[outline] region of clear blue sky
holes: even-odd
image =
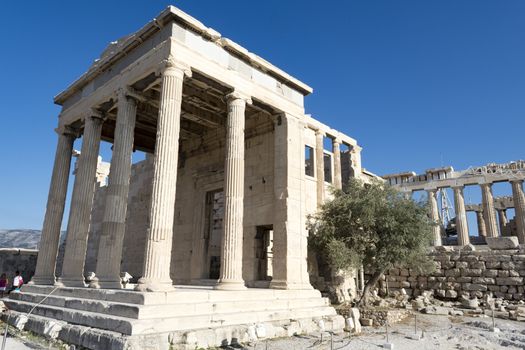
[[[472,165],[525,158],[525,1],[442,0],[438,1],[371,0],[349,1],[178,1],[173,4],[313,87],[315,92],[306,98],[306,110],[317,118],[357,139],[363,147],[363,165],[378,174],[409,170],[422,171],[426,168],[449,164],[460,170]],[[0,115],[0,228],[41,228],[44,213],[56,142],[54,130],[59,109],[51,99],[87,69],[109,42],[138,29],[170,4],[163,1],[129,1],[7,1],[0,5],[1,54]]]

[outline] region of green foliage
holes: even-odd
[[[422,271],[429,271],[432,265],[427,257],[426,251],[432,240],[432,223],[427,214],[428,210],[426,204],[407,199],[399,192],[390,186],[378,181],[367,185],[356,179],[352,179],[344,190],[335,190],[333,200],[326,202],[317,215],[311,217],[309,221],[309,227],[311,231],[310,242],[326,259],[328,264],[335,269],[346,269],[359,267],[362,263],[369,273],[383,272],[393,266],[416,268]]]

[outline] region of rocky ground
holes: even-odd
[[[407,317],[404,321],[389,327],[389,333],[388,342],[394,345],[394,349],[404,350],[457,349],[465,350],[520,349],[525,349],[525,323],[516,321],[496,319],[496,325],[501,331],[497,333],[491,331],[492,319],[488,317],[465,317],[434,315],[425,315],[417,314],[418,322],[417,335],[422,339],[416,340],[410,338],[415,335],[414,328],[414,316]],[[383,348],[383,344],[387,343],[385,327],[363,327],[363,334],[348,336],[334,336],[332,340],[330,335],[326,333],[321,341],[320,333],[309,336],[298,336],[291,338],[256,343],[246,347],[247,349],[272,350],[338,349],[353,350],[365,350]]]

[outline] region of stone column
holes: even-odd
[[[93,288],[121,288],[120,272],[127,207],[131,170],[135,123],[136,119],[136,101],[128,96],[125,89],[120,89],[118,93],[118,106],[112,156],[109,175],[109,182],[106,192],[106,201],[98,252],[96,271],[96,277],[89,286]]]
[[[341,163],[340,142],[338,139],[334,139],[333,142],[334,167],[334,175],[333,173],[334,181],[334,187],[338,189],[342,189],[342,184]]]
[[[497,211],[498,213],[499,223],[501,235],[503,236],[505,231],[506,231],[506,228],[508,221],[506,213],[506,209],[498,209]]]
[[[84,287],[84,269],[90,220],[96,179],[96,171],[97,167],[101,133],[104,119],[98,111],[93,111],[85,119],[81,153],[78,162],[78,168],[75,178],[73,192],[71,200],[71,206],[67,228],[67,236],[61,277],[58,280],[58,285],[62,285],[70,287]]]
[[[487,235],[485,220],[484,218],[483,211],[478,210],[477,209],[476,214],[478,229],[479,236],[486,237]]]
[[[454,197],[456,216],[457,241],[459,246],[467,245],[470,243],[468,226],[465,207],[464,201],[463,186],[458,186],[456,187],[452,187],[454,192]]]
[[[226,129],[226,151],[224,177],[224,210],[223,233],[221,244],[222,249],[221,256],[220,277],[215,289],[232,290],[245,289],[242,273],[243,231],[244,191],[244,172],[245,162],[244,158],[245,118],[246,103],[251,100],[235,92],[227,95],[228,107],[228,113]]]
[[[320,131],[316,131],[316,139],[315,162],[316,166],[317,188],[317,205],[320,206],[323,204],[325,196],[324,193],[325,186],[324,185],[325,181],[324,174],[324,134]]]
[[[441,226],[439,225],[440,221],[438,204],[437,199],[437,189],[427,189],[428,198],[430,209],[430,216],[435,225],[432,227],[434,242],[434,246],[442,246],[441,231]]]
[[[33,284],[40,284],[53,285],[56,281],[55,270],[64,210],[67,191],[73,146],[76,135],[71,128],[66,127],[56,131],[59,134],[47,203],[38,256],[35,273],[30,282]]]
[[[299,117],[288,114],[283,114],[278,117],[275,125],[274,138],[274,189],[273,252],[273,274],[270,288],[281,289],[313,289],[310,284],[307,264],[308,246],[308,231],[306,227],[306,195],[304,165],[305,160],[304,151],[304,125]]]
[[[480,185],[482,190],[482,205],[487,237],[498,237],[499,235],[496,218],[496,213],[494,205],[494,200],[492,192],[492,185],[489,183],[485,183]]]
[[[525,197],[522,186],[524,180],[515,180],[511,182],[513,196],[513,200],[515,209],[515,219],[518,239],[520,244],[525,244]]]
[[[170,60],[168,60],[162,74],[162,80],[154,159],[153,185],[150,212],[150,222],[147,234],[146,250],[144,264],[144,275],[139,280],[135,289],[139,291],[165,291],[173,289],[170,273],[174,215],[178,162],[180,123],[183,83],[185,73],[188,77],[191,73],[188,68]]]

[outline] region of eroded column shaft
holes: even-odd
[[[96,282],[90,287],[101,288],[121,288],[120,277],[120,270],[127,209],[127,204],[131,171],[133,142],[136,116],[136,101],[126,96],[125,91],[119,91],[117,116],[112,158],[110,167],[109,182],[107,190],[104,217],[102,225],[102,233],[100,238],[96,270]]]
[[[506,211],[505,209],[500,209],[496,211],[498,212],[498,214],[500,230],[502,237],[506,231],[506,227],[508,222]]]
[[[177,175],[181,108],[184,71],[178,67],[167,66],[162,75],[162,86],[161,91],[154,159],[153,185],[150,214],[150,222],[148,233],[144,266],[144,274],[138,283],[136,289],[140,291],[157,291],[168,290],[172,288],[172,281],[170,277],[170,273],[174,215]]]
[[[90,218],[93,200],[99,149],[103,120],[100,115],[86,116],[83,136],[81,152],[78,162],[78,167],[74,183],[69,219],[67,229],[66,245],[62,270],[62,274],[58,281],[65,286],[80,287],[85,286],[83,272],[85,261],[90,222]]]
[[[515,209],[515,219],[518,239],[520,244],[525,244],[525,197],[522,186],[523,180],[517,180],[515,181],[511,181],[514,205]]]
[[[76,136],[70,131],[66,129],[58,132],[59,134],[50,186],[44,221],[35,273],[30,282],[36,284],[46,284],[53,285],[56,281],[55,272],[58,249],[68,184],[73,145]]]
[[[334,187],[338,189],[342,189],[342,184],[341,163],[340,142],[336,139],[334,139],[333,142],[334,167]]]
[[[245,117],[246,100],[231,93],[228,97],[228,113],[226,129],[226,150],[224,178],[224,215],[220,274],[219,282],[216,289],[241,289],[245,288],[242,276],[242,254],[244,198],[244,139]]]
[[[497,223],[496,213],[494,205],[494,200],[492,192],[492,188],[491,184],[486,183],[481,185],[482,193],[482,201],[483,213],[485,224],[487,237],[498,237],[499,235]]]
[[[324,137],[323,133],[318,131],[316,134],[316,138],[315,161],[316,168],[317,186],[317,205],[320,206],[323,204],[325,196],[324,193],[324,185],[325,181],[324,170],[324,147],[323,140],[324,142]]]
[[[453,187],[455,204],[456,218],[457,242],[460,247],[466,245],[470,244],[468,227],[464,200],[463,187]]]
[[[430,216],[435,225],[432,228],[433,235],[434,241],[434,246],[442,246],[441,231],[441,226],[439,225],[440,221],[438,204],[436,195],[437,191],[435,188],[431,190],[427,190],[428,198],[430,209]]]
[[[486,237],[487,235],[485,220],[482,211],[476,211],[476,214],[478,229],[479,236]]]

